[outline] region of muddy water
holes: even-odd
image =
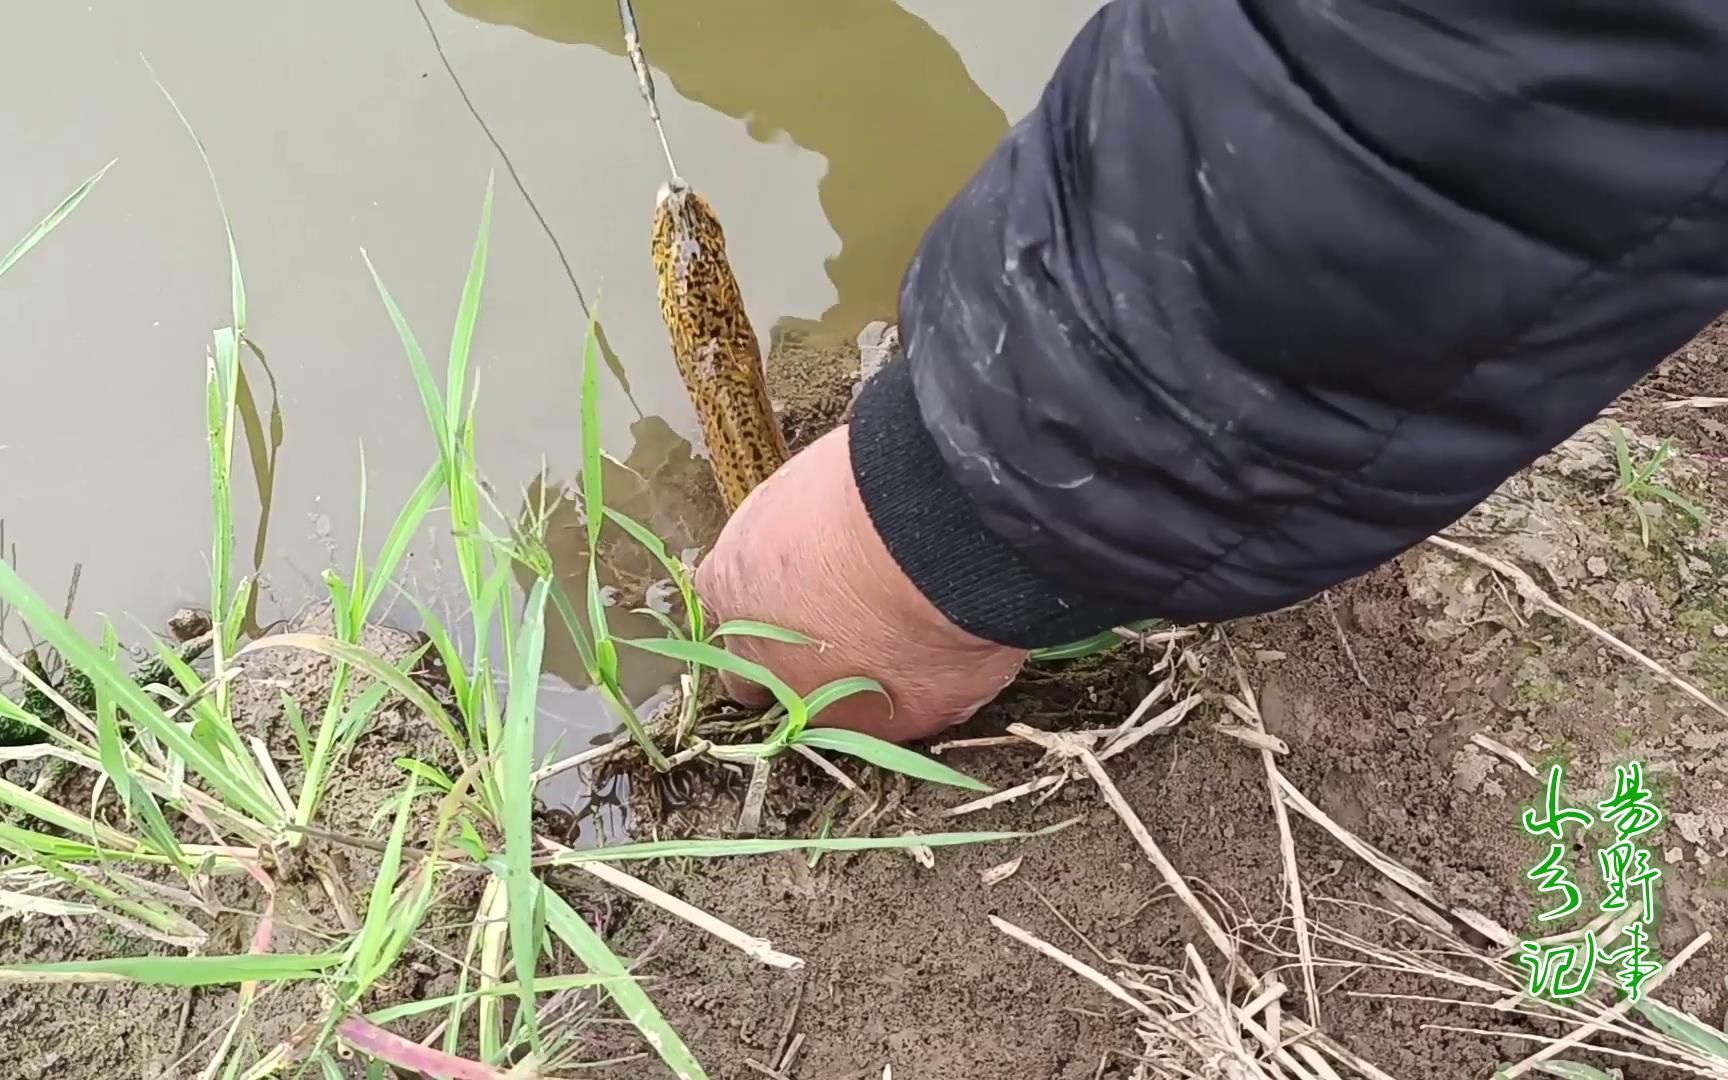
[[[367,250],[434,358],[446,343],[489,169],[498,173],[492,254],[478,336],[480,458],[505,510],[518,510],[528,488],[570,484],[578,469],[577,368],[583,320],[574,285],[601,303],[615,372],[602,388],[606,448],[619,459],[682,460],[696,431],[656,311],[646,240],[652,196],[665,168],[626,62],[612,0],[302,0],[186,0],[173,4],[12,0],[0,15],[0,168],[0,247],[7,246],[82,178],[112,158],[118,163],[74,217],[0,285],[0,516],[24,576],[53,596],[81,563],[76,618],[152,626],[207,593],[208,512],[201,408],[205,345],[228,315],[222,224],[194,148],[151,79],[144,57],[179,101],[211,154],[233,221],[250,295],[250,330],[269,363],[249,362],[235,511],[240,570],[263,575],[260,623],[291,614],[322,594],[321,570],[348,564],[362,519],[358,497],[362,453],[370,492],[363,523],[374,547],[434,452],[406,362],[360,258]],[[669,135],[683,172],[715,203],[727,227],[734,264],[763,340],[779,325],[848,337],[871,318],[892,316],[896,280],[925,225],[1007,127],[1031,105],[1063,47],[1099,0],[1001,4],[995,0],[635,0]],[[547,698],[561,745],[580,749],[605,724],[586,694],[566,687]],[[421,543],[404,574],[411,587],[437,597],[446,579],[435,536]],[[571,656],[555,652],[548,667],[571,676]]]

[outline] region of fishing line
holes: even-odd
[[[639,89],[657,133],[668,167],[672,186],[683,186],[683,181],[675,163],[657,103],[651,71],[645,58],[631,0],[617,0],[627,55],[633,68]]]
[[[434,25],[425,8],[423,0],[414,0],[415,6],[430,37],[436,53],[465,106],[502,160],[515,186],[529,207],[550,242],[577,297],[585,317],[591,317],[588,304],[571,265],[560,243],[545,217],[526,188],[512,160],[474,104],[445,52]]]

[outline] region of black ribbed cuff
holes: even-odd
[[[999,644],[1029,649],[1064,644],[1146,615],[1120,598],[1085,593],[1038,572],[1008,544],[982,524],[967,494],[953,479],[925,425],[915,394],[909,364],[903,358],[887,365],[866,383],[852,409],[849,442],[854,477],[872,522],[902,571],[945,617],[965,631]]]

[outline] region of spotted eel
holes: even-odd
[[[735,511],[752,489],[776,471],[789,456],[784,435],[770,403],[759,344],[744,307],[741,292],[727,258],[723,229],[709,202],[680,181],[660,186],[654,217],[651,250],[658,283],[658,299],[678,369],[695,410],[718,486],[728,513]]]

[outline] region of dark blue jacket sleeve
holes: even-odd
[[[1076,37],[1034,111],[1015,127],[931,227],[904,279],[899,305],[904,358],[873,379],[856,403],[850,437],[856,478],[875,526],[912,581],[954,622],[989,640],[1032,647],[1072,639],[1125,620],[1152,616],[1209,621],[1275,610],[1372,568],[1453,522],[1512,473],[1564,439],[1728,305],[1728,5],[1721,0],[1113,0]]]

